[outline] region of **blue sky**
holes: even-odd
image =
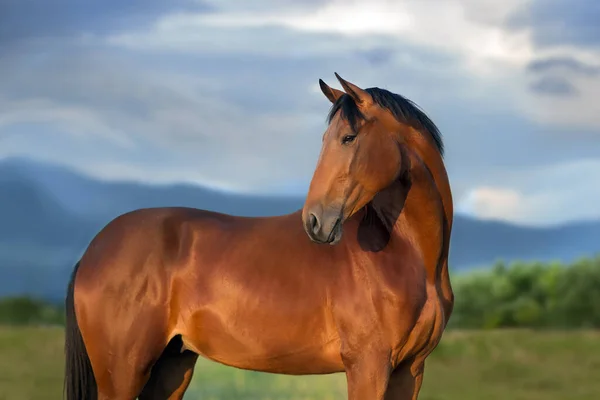
[[[600,4],[595,0],[385,0],[358,1],[318,0],[201,1],[113,0],[0,0],[0,157],[21,156],[63,164],[102,179],[131,179],[157,183],[184,181],[240,192],[305,194],[317,158],[329,103],[317,88],[319,77],[335,87],[334,71],[358,85],[383,87],[406,96],[418,103],[441,128],[446,144],[446,161],[458,211],[480,217],[537,225],[600,217],[600,24]]]

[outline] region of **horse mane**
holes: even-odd
[[[442,158],[444,154],[444,145],[440,131],[431,119],[412,101],[402,96],[380,88],[374,87],[365,89],[372,97],[376,104],[392,113],[396,120],[412,127],[421,133],[427,132],[432,138]],[[351,96],[344,94],[333,104],[327,117],[327,122],[330,124],[335,115],[341,110],[341,117],[347,120],[353,130],[356,131],[356,125],[358,121],[366,119]]]

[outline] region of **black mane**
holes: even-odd
[[[444,151],[444,146],[441,133],[437,127],[425,113],[412,101],[387,90],[375,87],[365,89],[372,97],[375,102],[380,106],[390,111],[397,120],[410,126],[421,132],[426,132],[430,134],[439,152],[443,157]],[[341,116],[348,121],[353,130],[356,130],[356,123],[365,118],[350,95],[344,94],[334,103],[327,117],[327,122],[330,123],[337,112],[341,110],[342,114]]]

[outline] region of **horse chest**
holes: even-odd
[[[395,334],[391,339],[392,349],[392,357],[398,364],[402,360],[408,357],[413,357],[430,353],[440,341],[444,328],[444,313],[441,300],[433,285],[428,285],[425,300],[419,308],[416,315],[413,314],[410,320],[401,319]]]
[[[400,259],[396,258],[386,258],[378,264],[373,264],[365,280],[364,302],[370,304],[369,310],[364,309],[371,314],[373,337],[379,337],[392,348],[392,353],[398,356],[415,353],[428,346],[433,342],[438,342],[443,330],[443,314],[438,292],[433,285],[427,283],[426,273],[421,260],[416,257],[405,257]]]

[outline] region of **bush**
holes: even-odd
[[[51,325],[64,324],[64,312],[62,308],[56,305],[40,300],[23,296],[21,297],[9,297],[0,300],[0,324],[7,325]]]
[[[600,328],[600,256],[595,258],[582,259],[570,265],[515,262],[510,267],[500,262],[488,270],[473,272],[452,277],[455,296],[455,308],[448,327],[463,328],[485,328],[489,329],[508,327],[551,328]]]

